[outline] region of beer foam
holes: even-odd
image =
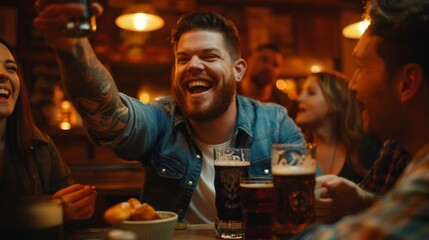
[[[27,223],[30,228],[36,229],[52,227],[58,226],[62,224],[63,220],[62,206],[61,204],[41,203],[39,204],[33,204],[26,208],[26,214],[28,214],[28,221]]]
[[[272,169],[272,174],[275,175],[302,175],[315,174],[316,170],[315,168],[311,167],[312,168],[307,167],[297,166],[273,166]]]
[[[250,166],[250,161],[228,161],[216,160],[215,162],[214,160],[214,165],[217,166]]]
[[[252,184],[244,183],[240,183],[240,187],[247,188],[273,188],[273,183],[260,183]]]

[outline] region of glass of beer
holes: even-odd
[[[74,18],[69,20],[66,25],[65,31],[65,35],[71,37],[87,37],[93,35],[96,31],[97,26],[96,23],[96,18],[91,12],[91,5],[92,1],[90,0],[65,0],[65,2],[72,2],[79,3],[84,7],[84,11],[83,15],[79,18]]]
[[[15,213],[18,214],[18,224],[20,231],[16,233],[19,236],[24,236],[21,238],[17,237],[17,239],[49,240],[60,240],[64,239],[63,220],[63,212],[62,203],[59,198],[53,198],[49,196],[37,196],[20,199],[18,205],[18,211]]]
[[[96,16],[91,13],[91,5],[94,0],[36,0],[36,10],[40,10],[50,4],[59,3],[79,3],[84,7],[84,11],[82,16],[78,18],[73,18],[68,21],[64,29],[64,36],[77,38],[82,37],[87,37],[93,35],[96,31],[97,27],[96,22]]]
[[[240,198],[240,179],[248,176],[250,161],[250,149],[225,148],[227,149],[214,149],[214,156],[215,178],[214,183],[216,195],[215,203],[217,212],[215,227],[217,237],[224,239],[243,239],[242,216]]]
[[[244,224],[244,238],[247,239],[270,240],[272,237],[272,227],[273,195],[273,183],[271,178],[261,177],[251,177],[247,178],[242,178],[240,182],[241,202]]]
[[[315,177],[316,169],[316,161],[312,156],[310,149],[305,144],[274,144],[272,147],[272,170],[274,190],[274,196],[273,219],[272,225],[274,239],[288,239],[297,234],[309,225],[315,221],[314,200]]]

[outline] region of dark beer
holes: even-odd
[[[297,234],[309,225],[315,221],[314,202],[315,173],[313,169],[309,169],[301,167],[292,166],[292,167],[273,169],[274,198],[273,221],[273,234],[276,239],[287,239]]]
[[[216,237],[224,239],[242,239],[243,235],[241,206],[240,201],[240,178],[249,176],[248,174],[250,163],[250,149],[228,148],[222,149],[214,149],[214,161],[215,175],[214,184],[216,195],[215,202],[217,213],[215,224]]]
[[[241,201],[244,223],[244,231],[245,239],[271,239],[271,234],[273,203],[273,184],[271,179],[264,179],[250,178],[244,180],[240,183],[241,195]]]
[[[240,178],[248,176],[250,161],[237,161],[231,162],[215,161],[215,179],[214,184],[216,191],[216,201],[215,201],[217,212],[217,218],[224,221],[241,221],[242,217],[240,201]]]

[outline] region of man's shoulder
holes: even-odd
[[[153,105],[158,107],[162,109],[167,115],[168,117],[173,119],[175,123],[184,122],[186,122],[185,118],[182,114],[182,112],[177,104],[173,96],[167,96],[165,97],[161,97],[153,101]]]
[[[245,130],[256,139],[259,141],[268,141],[265,143],[269,145],[275,142],[291,142],[300,141],[304,142],[304,138],[301,131],[287,114],[287,110],[281,105],[274,103],[267,103],[253,100],[246,97],[238,96],[238,127]]]
[[[285,107],[277,103],[273,102],[264,102],[240,95],[237,95],[237,96],[239,100],[239,105],[246,108],[252,108],[256,110],[254,111],[285,111]]]
[[[151,103],[147,104],[145,104],[141,102],[137,99],[121,93],[120,95],[123,101],[124,101],[128,108],[133,109],[136,111],[136,109],[145,108],[156,108],[164,110],[168,115],[174,115],[175,109],[177,105],[173,97],[171,96],[165,96],[154,99]]]
[[[160,106],[168,111],[172,111],[176,106],[177,105],[173,97],[169,96],[165,96],[167,97],[162,97],[158,98],[153,101],[153,104]]]
[[[239,116],[244,118],[258,120],[264,119],[264,121],[272,122],[276,122],[282,119],[287,117],[287,110],[282,106],[278,104],[274,103],[261,102],[250,98],[238,95],[238,110]]]

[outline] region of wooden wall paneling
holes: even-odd
[[[336,58],[340,57],[340,41],[339,10],[335,8],[328,8],[324,9],[314,8],[301,8],[295,12],[295,18],[296,26],[298,55],[318,57],[329,57]]]

